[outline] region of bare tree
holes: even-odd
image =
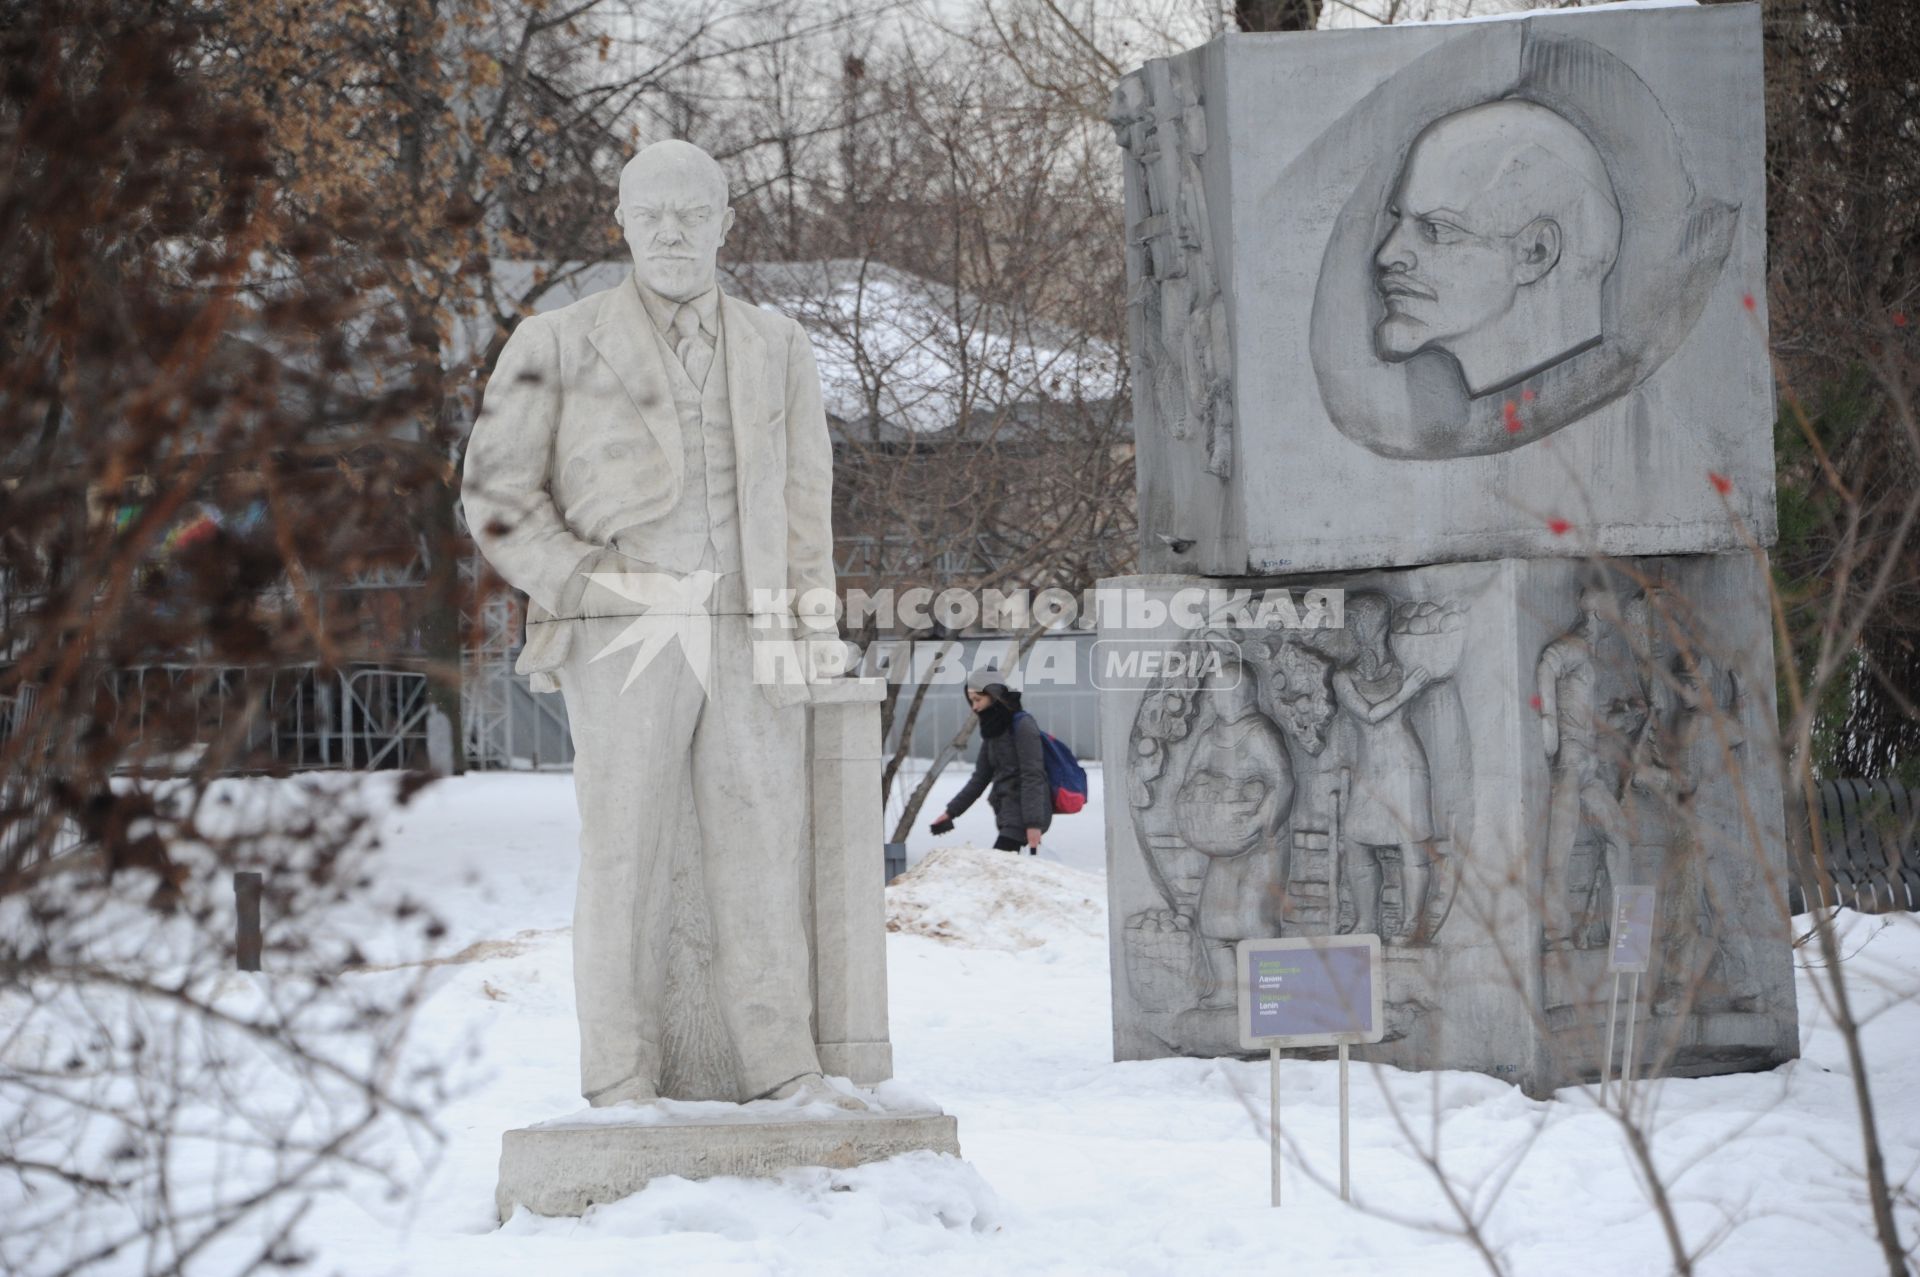
[[[264,790],[220,774],[269,764],[271,670],[351,660],[362,640],[357,617],[317,606],[316,574],[389,562],[411,545],[392,498],[427,481],[412,453],[383,446],[419,407],[410,387],[346,394],[327,373],[345,361],[394,359],[393,334],[345,326],[357,281],[336,267],[334,228],[308,223],[297,240],[276,222],[266,123],[217,95],[199,23],[111,0],[11,10],[1,43],[0,140],[6,163],[0,182],[0,479],[0,1003],[0,1262],[11,1271],[247,1271],[294,1260],[289,1233],[314,1191],[344,1178],[390,1174],[369,1152],[375,1131],[396,1122],[427,1130],[439,1076],[426,1054],[400,1072],[415,989],[346,978],[363,927],[425,943],[437,927],[415,904],[380,899],[366,868],[379,818],[407,786],[376,797],[327,781]],[[263,874],[271,983],[234,977],[233,873]],[[295,269],[278,270],[265,249],[278,239]],[[126,670],[169,667],[170,676],[132,683]]]
[[[735,277],[751,297],[801,318],[815,341],[837,434],[836,513],[844,585],[863,590],[1081,588],[1131,562],[1132,457],[1124,413],[1126,369],[1116,338],[1122,314],[1120,264],[1106,247],[1119,232],[1105,133],[1054,94],[1030,85],[981,42],[914,22],[906,39],[874,25],[842,27],[814,48],[809,94],[790,89],[794,73],[755,60],[761,86],[737,119],[716,119],[711,140],[767,175],[736,198]],[[886,778],[897,775],[929,686],[895,687],[884,714],[899,743]],[[888,626],[867,615],[852,636],[866,644],[888,632],[944,641],[950,629],[927,621]],[[779,45],[781,58],[807,63],[804,46]]]

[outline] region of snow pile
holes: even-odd
[[[903,1262],[949,1251],[969,1235],[998,1231],[1002,1206],[988,1183],[967,1162],[925,1151],[847,1169],[796,1168],[768,1178],[720,1177],[698,1182],[672,1176],[652,1180],[642,1191],[615,1202],[593,1206],[581,1220],[546,1218],[522,1209],[501,1229],[502,1237],[544,1237],[560,1243],[584,1235],[600,1239],[660,1237],[679,1250],[649,1250],[656,1263],[637,1263],[627,1271],[685,1272],[673,1262],[699,1263],[701,1273],[838,1272],[838,1256],[849,1250]],[[777,1254],[784,1262],[775,1267],[767,1262]]]
[[[1578,1086],[1539,1102],[1490,1076],[1352,1068],[1352,1205],[1338,1200],[1339,1083],[1335,1063],[1288,1058],[1281,1064],[1286,1206],[1268,1209],[1267,1064],[1186,1058],[1114,1063],[1103,878],[1082,868],[1005,853],[939,847],[889,891],[888,982],[896,1075],[878,1094],[889,1111],[935,1103],[957,1117],[964,1161],[920,1153],[848,1170],[796,1169],[768,1179],[663,1180],[577,1220],[493,1215],[501,1133],[580,1110],[569,932],[579,831],[569,776],[494,774],[440,782],[386,820],[377,864],[382,891],[427,903],[448,925],[424,960],[378,938],[394,929],[390,913],[368,911],[362,950],[396,967],[345,975],[356,993],[419,979],[427,996],[413,1024],[409,1062],[447,1065],[447,1095],[435,1112],[438,1143],[389,1128],[355,1152],[393,1169],[400,1192],[350,1177],[319,1187],[292,1240],[312,1271],[368,1277],[595,1277],[634,1273],[946,1277],[1409,1272],[1448,1277],[1488,1272],[1429,1167],[1443,1164],[1504,1273],[1631,1277],[1673,1271],[1663,1230],[1617,1122]],[[1703,1277],[1794,1277],[1886,1272],[1863,1200],[1849,1056],[1821,1003],[1819,956],[1797,951],[1803,1059],[1765,1074],[1642,1082],[1639,1096],[1655,1119],[1651,1154],[1674,1189],[1675,1222]],[[1920,1023],[1920,917],[1843,915],[1842,962],[1850,975],[1888,1167],[1909,1202],[1920,1153]],[[1098,865],[1098,806],[1063,822],[1047,845]],[[991,814],[965,815],[957,836],[991,837]],[[280,989],[287,973],[268,971],[245,986]],[[928,802],[943,803],[961,777],[947,775]],[[191,1269],[213,1277],[236,1266],[210,1260]],[[1909,1239],[1920,1220],[1902,1205],[1899,1226]]]
[[[967,848],[942,848],[934,850],[887,888],[888,929],[975,948],[1013,950],[1033,949],[1063,936],[1105,937],[1104,881],[1096,875],[1023,854]]]
[[[938,847],[991,847],[999,834],[990,801],[977,801],[956,820],[956,829],[945,835],[933,835],[928,827],[934,815],[947,807],[972,774],[971,758],[953,761],[936,779],[922,807],[920,819],[905,831],[907,866],[912,867]],[[1104,773],[1100,762],[1082,759],[1088,778],[1089,798],[1083,811],[1070,815],[1056,814],[1044,837],[1038,858],[1091,873],[1104,887],[1106,864],[1102,808],[1104,801]],[[928,763],[920,759],[907,759],[897,776],[887,807],[886,827],[895,827],[908,797],[923,780]]]

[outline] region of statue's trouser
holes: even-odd
[[[1584,904],[1572,896],[1571,865],[1574,843],[1583,827],[1592,827],[1602,838],[1604,861],[1612,885],[1623,885],[1628,871],[1626,823],[1618,801],[1601,777],[1599,765],[1588,748],[1563,741],[1560,760],[1551,768],[1548,834],[1542,904],[1544,930],[1548,946],[1572,944],[1585,915]]]
[[[583,1093],[589,1100],[637,1081],[650,1089],[659,1081],[672,853],[682,790],[690,775],[701,831],[700,858],[716,944],[712,989],[740,1061],[742,1096],[755,1097],[819,1066],[811,1031],[810,945],[804,929],[805,706],[773,707],[753,680],[751,621],[738,613],[712,617],[712,661],[704,691],[675,636],[656,652],[623,691],[644,641],[593,659],[632,624],[632,617],[600,617],[563,623],[578,625],[561,680],[575,744],[575,787],[582,820],[582,855],[573,931]]]

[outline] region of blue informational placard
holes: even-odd
[[[1240,1041],[1245,1048],[1294,1047],[1378,1042],[1383,1036],[1380,940],[1376,935],[1342,935],[1242,941],[1237,944]]]
[[[1615,887],[1608,971],[1642,973],[1649,969],[1655,913],[1655,887],[1633,885]]]

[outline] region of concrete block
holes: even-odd
[[[921,1149],[959,1156],[956,1119],[938,1112],[840,1112],[831,1117],[767,1120],[748,1106],[731,1106],[730,1114],[646,1122],[547,1123],[504,1133],[496,1205],[503,1223],[519,1205],[546,1216],[580,1216],[592,1205],[610,1203],[642,1189],[653,1178],[671,1175],[698,1180],[724,1175],[766,1176],[797,1166],[850,1167]]]
[[[1149,570],[1251,575],[1592,552],[1639,555],[1722,551],[1773,540],[1772,388],[1767,347],[1761,25],[1755,4],[1546,14],[1502,21],[1276,35],[1230,35],[1127,76],[1115,92],[1114,117],[1124,153],[1143,567]]]
[[[810,701],[815,710],[811,718],[811,757],[838,759],[878,759],[881,755],[881,742],[878,728],[880,703],[885,699],[886,687],[885,680],[870,678],[845,678],[809,687]]]
[[[824,1072],[870,1086],[893,1076],[888,1024],[885,939],[884,834],[879,800],[881,767],[877,697],[885,688],[878,680],[847,680],[814,699],[810,713],[809,838],[812,855],[812,954],[814,973],[814,1035]]]

